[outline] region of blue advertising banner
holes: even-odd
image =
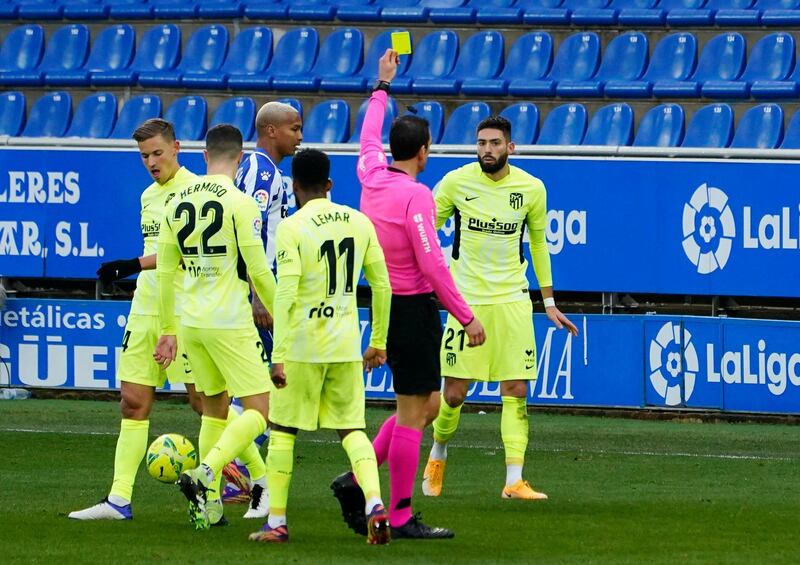
[[[540,405],[719,410],[729,412],[748,412],[800,414],[800,322],[787,322],[688,317],[616,315],[571,315],[581,332],[576,338],[556,329],[543,314],[535,314],[537,379],[529,391],[529,405]],[[11,299],[0,315],[0,385],[56,388],[108,390],[120,387],[114,376],[130,302]],[[364,376],[367,399],[393,399],[392,373],[384,366]],[[500,403],[498,384],[474,383],[469,390],[469,402]],[[359,311],[363,346],[367,345],[370,333],[368,310]],[[180,384],[172,388],[167,384],[164,390],[184,390]]]
[[[796,296],[800,270],[800,193],[794,188],[800,164],[775,161],[584,158],[525,156],[512,158],[512,163],[541,178],[548,189],[547,239],[553,260],[554,283],[558,290],[605,292],[636,292],[709,295]],[[7,174],[0,181],[0,274],[8,276],[32,276],[92,278],[101,261],[140,255],[142,242],[139,226],[139,195],[151,181],[134,150],[42,149],[1,148],[0,166]],[[355,175],[356,154],[332,153],[333,200],[358,208],[361,191]],[[432,155],[420,180],[432,187],[449,171],[473,160],[467,156]],[[196,173],[205,170],[198,152],[183,152],[180,161]],[[440,233],[441,244],[449,254],[455,228],[451,218]],[[285,172],[291,171],[290,158],[280,164]],[[531,270],[528,278],[535,289],[535,278]]]

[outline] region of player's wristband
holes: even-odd
[[[380,80],[378,80],[373,88],[373,92],[380,90],[384,90],[388,95],[390,91],[390,83],[386,81]]]
[[[553,307],[557,306],[553,297],[543,298],[543,303],[545,308]]]

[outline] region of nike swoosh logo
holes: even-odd
[[[533,365],[526,365],[525,368],[527,370],[529,370],[533,368]]]
[[[145,204],[142,208],[142,210],[144,210],[150,206],[149,202],[148,204]]]
[[[467,197],[464,199],[468,202],[473,200],[479,198],[478,196],[474,196],[472,197]]]

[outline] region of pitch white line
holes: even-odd
[[[638,457],[671,457],[755,461],[770,461],[791,462],[800,460],[798,457],[789,457],[743,454],[711,454],[684,452],[666,452],[649,451],[592,449],[576,448],[572,449],[562,448],[546,448],[532,446],[528,450],[543,453],[574,453],[596,455],[616,455]],[[20,433],[55,434],[105,436],[116,436],[119,432],[113,431],[87,431],[40,429],[12,428],[0,428],[0,432]],[[454,443],[453,447],[457,449],[461,448],[479,450],[501,450],[502,446],[495,444],[462,444]],[[339,444],[337,440],[307,438],[301,437],[300,442],[323,444]]]

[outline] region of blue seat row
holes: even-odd
[[[678,104],[663,104],[650,109],[642,118],[634,136],[634,112],[627,103],[614,103],[598,109],[589,121],[587,109],[582,104],[570,103],[553,108],[540,125],[540,111],[532,102],[520,102],[504,108],[500,114],[512,121],[513,137],[517,144],[564,145],[600,145],[623,146],[737,148],[777,148],[800,149],[800,110],[793,115],[784,137],[784,112],[778,104],[764,104],[747,109],[734,133],[734,112],[729,105],[721,103],[705,106],[696,112],[686,127],[684,109]],[[0,135],[39,137],[75,137],[129,139],[136,127],[144,120],[162,115],[161,99],[154,95],[144,95],[131,98],[117,115],[117,98],[111,93],[95,93],[80,102],[73,117],[71,96],[65,92],[49,93],[38,99],[25,121],[25,95],[13,90],[0,95]],[[253,140],[256,105],[250,97],[233,97],[220,104],[209,120],[207,100],[200,96],[188,96],[175,100],[163,114],[175,127],[179,140],[202,140],[208,127],[221,123],[232,123],[241,130],[245,139]],[[437,101],[422,101],[410,107],[409,111],[429,120],[433,143],[470,145],[474,143],[477,124],[491,114],[491,108],[484,102],[468,102],[454,109],[445,124],[445,112]],[[367,105],[366,100],[360,105],[352,132],[350,108],[345,100],[326,100],[315,105],[304,117],[304,141],[312,143],[357,143]],[[383,141],[387,143],[391,122],[399,114],[395,103],[391,98],[383,127]],[[297,99],[281,99],[297,108],[303,114],[302,104]]]
[[[0,19],[48,19],[147,19],[238,18],[307,21],[332,21],[336,18],[346,22],[459,23],[547,25],[622,25],[717,26],[796,25],[800,22],[800,0],[6,0],[0,4]]]
[[[650,56],[648,37],[640,32],[622,33],[609,42],[601,58],[600,37],[594,32],[580,32],[564,38],[555,55],[553,38],[546,32],[530,32],[519,37],[505,54],[504,35],[497,31],[481,31],[469,37],[461,47],[457,33],[443,29],[424,36],[411,56],[403,57],[392,87],[394,93],[487,95],[637,98],[654,96],[660,98],[789,98],[800,92],[800,65],[795,66],[795,39],[786,32],[770,33],[757,41],[746,60],[747,47],[745,37],[735,32],[721,34],[708,41],[698,59],[697,39],[692,33],[680,32],[662,37]],[[181,29],[175,24],[157,25],[144,33],[136,50],[135,30],[126,23],[103,28],[90,49],[89,29],[83,24],[70,24],[55,31],[44,49],[44,29],[36,23],[14,28],[0,48],[0,84],[11,86],[34,85],[71,86],[132,86],[249,90],[362,92],[373,82],[376,71],[374,63],[391,43],[391,29],[376,35],[364,56],[364,35],[358,28],[335,29],[322,43],[314,27],[292,28],[281,37],[274,50],[272,30],[259,25],[241,30],[229,45],[228,29],[216,24],[198,28],[187,41],[181,58]]]

